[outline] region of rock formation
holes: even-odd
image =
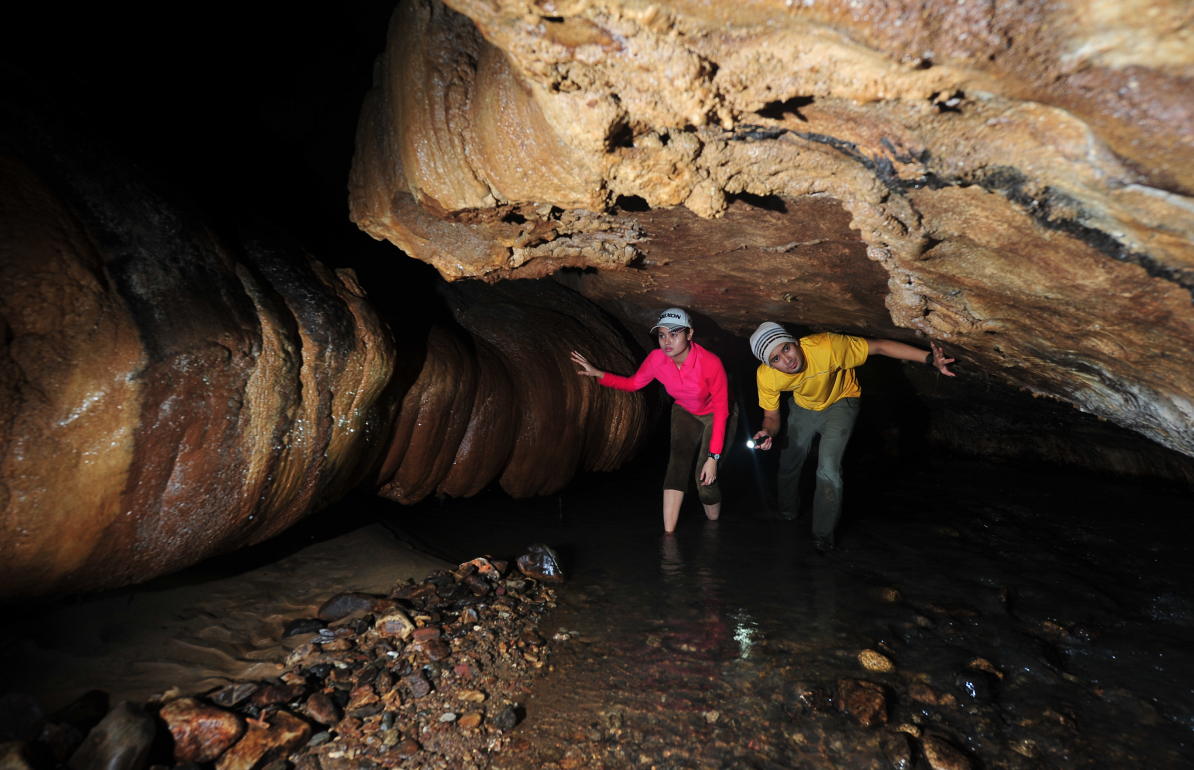
[[[218,227],[191,203],[100,145],[20,83],[6,83],[0,133],[0,598],[123,585],[175,570],[210,556],[269,538],[369,478],[387,495],[409,504],[429,494],[472,495],[495,477],[515,496],[550,492],[563,486],[579,468],[615,468],[642,438],[646,425],[645,400],[580,381],[566,361],[572,345],[627,369],[634,364],[628,349],[596,308],[557,285],[524,287],[506,296],[522,306],[504,311],[456,291],[458,324],[404,331],[400,348],[350,270],[330,270],[281,236],[233,226]],[[545,343],[545,326],[561,332]]]
[[[1057,3],[788,0],[716,2],[404,0],[392,17],[388,44],[362,112],[349,193],[352,217],[362,229],[435,266],[447,279],[544,276],[566,268],[592,268],[576,282],[588,297],[642,308],[680,304],[698,308],[730,332],[743,333],[762,319],[910,339],[921,334],[945,341],[973,369],[1002,383],[1057,397],[1187,455],[1194,455],[1194,59],[1188,5],[1160,0],[1145,7],[1081,0]]]

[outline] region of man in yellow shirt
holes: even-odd
[[[931,353],[894,340],[871,339],[825,332],[797,339],[776,323],[763,322],[750,337],[751,350],[762,363],[757,370],[758,401],[764,412],[763,428],[753,436],[758,449],[769,450],[780,425],[780,392],[791,392],[793,400],[788,420],[788,447],[782,450],[778,478],[780,517],[791,520],[799,516],[798,480],[814,436],[821,434],[812,526],[815,548],[820,554],[834,548],[834,534],[840,515],[842,491],[841,461],[860,409],[861,393],[854,370],[874,354],[930,364],[948,376],[954,376],[946,366],[955,359],[945,357],[941,347],[931,342]]]

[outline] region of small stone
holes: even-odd
[[[380,700],[370,684],[364,684],[356,687],[350,692],[350,699],[345,708],[350,712],[376,702]]]
[[[460,569],[464,568],[466,564],[474,567],[477,573],[490,579],[495,580],[500,579],[501,573],[497,568],[496,565],[486,558],[478,558],[460,565]]]
[[[934,625],[933,621],[926,617],[921,615],[916,615],[913,620],[920,628],[931,629]]]
[[[973,700],[981,702],[988,702],[993,698],[994,684],[998,680],[986,672],[975,670],[966,670],[959,673],[955,678],[954,685],[959,693]]]
[[[479,621],[479,617],[476,611],[473,608],[469,607],[460,612],[460,618],[461,622],[466,625],[476,625]]]
[[[875,727],[887,723],[887,705],[882,686],[866,681],[842,678],[837,681],[837,705],[839,710],[855,719],[865,727]]]
[[[491,587],[487,581],[478,574],[466,576],[461,583],[466,586],[475,596],[486,596],[492,591]]]
[[[431,692],[431,685],[420,670],[409,676],[403,678],[403,682],[410,691],[414,698],[423,698]]]
[[[346,712],[350,717],[363,720],[376,715],[382,712],[385,706],[380,702],[376,702],[355,708],[348,709]]]
[[[68,763],[72,770],[141,770],[145,765],[156,731],[154,719],[140,707],[128,702],[117,703],[102,720],[90,731],[84,741],[71,757]]]
[[[562,569],[559,564],[558,554],[548,546],[536,543],[528,547],[528,553],[518,557],[517,566],[524,575],[547,582],[564,582],[565,578]]]
[[[457,719],[457,714],[450,712],[446,712],[440,716],[439,721],[445,723],[455,722]]]
[[[483,720],[483,715],[478,712],[468,712],[461,716],[458,722],[458,726],[463,729],[472,730],[480,726]]]
[[[439,639],[441,635],[441,629],[437,626],[427,626],[429,627],[417,628],[412,632],[411,637],[415,642],[424,642]]]
[[[996,669],[993,664],[981,657],[976,657],[967,664],[969,668],[986,672],[1002,680],[1005,675]]]
[[[334,638],[327,641],[321,641],[320,646],[322,651],[327,652],[334,652],[351,650],[354,646],[352,641],[346,638]]]
[[[900,732],[885,733],[880,736],[880,748],[893,770],[911,770],[913,760],[909,743],[904,733]]]
[[[904,733],[913,737],[920,737],[922,732],[920,727],[916,725],[908,723],[904,723],[897,726],[895,730],[899,732]]]
[[[969,770],[972,766],[970,760],[960,751],[945,741],[935,736],[925,736],[922,741],[925,757],[932,770]]]
[[[260,685],[249,682],[229,685],[210,696],[211,700],[218,705],[226,707],[231,707],[236,705],[255,693],[260,689]]]
[[[518,721],[517,714],[511,706],[508,705],[488,721],[496,728],[503,731],[509,730],[516,726]]]
[[[282,638],[284,639],[299,635],[313,633],[320,633],[318,632],[327,626],[323,621],[313,618],[302,618],[292,620],[286,624]]]
[[[482,692],[474,690],[462,690],[457,693],[457,698],[464,701],[478,703],[483,702],[487,696]]]
[[[375,598],[366,594],[351,592],[344,592],[336,594],[330,598],[318,609],[317,614],[318,619],[329,623],[341,620],[356,612],[366,612],[373,611]]]
[[[880,653],[869,649],[861,651],[858,655],[858,659],[861,665],[869,671],[880,672],[891,672],[895,670],[895,666],[890,659]]]
[[[398,743],[394,748],[393,753],[402,758],[408,758],[415,755],[421,748],[419,744],[414,740],[408,738]]]
[[[720,712],[715,710],[703,712],[702,716],[707,723],[712,724],[716,723],[720,717]]]
[[[176,763],[205,763],[213,761],[239,740],[245,732],[246,726],[242,719],[237,715],[219,708],[205,705],[193,698],[183,698],[171,702],[162,707],[158,715],[166,724],[174,740],[174,758]]]
[[[400,610],[395,609],[378,619],[375,625],[376,632],[383,637],[394,637],[404,640],[409,639],[415,630],[415,625],[405,613]]]
[[[431,661],[439,661],[448,657],[452,654],[452,650],[446,643],[441,640],[436,639],[425,643],[420,647]]]
[[[306,688],[300,685],[267,685],[253,695],[250,701],[251,705],[261,708],[288,702],[296,699],[305,694]]]
[[[928,685],[920,682],[914,682],[908,685],[908,696],[914,700],[927,705],[939,705],[940,699],[938,692]]]
[[[287,756],[310,740],[312,730],[304,721],[285,711],[275,711],[261,723],[251,722],[243,738],[216,761],[216,770],[252,770]]]
[[[314,734],[307,744],[308,747],[317,747],[329,742],[332,738],[332,734],[327,730]]]

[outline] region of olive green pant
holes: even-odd
[[[841,461],[860,410],[860,399],[855,397],[841,399],[822,411],[811,410],[792,404],[788,419],[788,445],[781,453],[778,480],[780,514],[783,518],[796,519],[799,513],[799,481],[802,469],[815,436],[821,434],[813,509],[812,531],[814,538],[833,545],[834,533],[840,517],[843,486]]]
[[[701,471],[708,455],[713,426],[713,415],[693,415],[678,404],[673,404],[671,419],[671,447],[668,467],[663,488],[686,492],[695,457],[695,476],[699,498],[704,505],[713,505],[722,501],[719,485],[716,480],[710,485],[702,485],[700,479]],[[723,456],[729,449],[736,430],[738,414],[737,405],[732,405],[726,426],[722,452]]]

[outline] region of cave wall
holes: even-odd
[[[740,335],[764,319],[914,340],[923,335],[943,341],[972,368],[1009,386],[1061,399],[1187,455],[1194,455],[1194,113],[1194,59],[1188,3],[1156,2],[1141,10],[1104,2],[624,2],[507,2],[412,0],[399,4],[361,116],[350,186],[350,214],[362,229],[435,266],[446,279],[536,277],[568,268],[595,269],[579,284],[589,298],[652,307],[680,304],[698,309]]]
[[[576,376],[566,357],[573,346],[628,369],[636,358],[596,306],[549,281],[483,297],[453,287],[440,302],[454,305],[420,324],[380,312],[351,269],[329,269],[279,232],[211,216],[176,190],[97,141],[85,120],[51,103],[25,80],[4,75],[0,115],[0,599],[64,591],[94,590],[139,582],[275,535],[364,482],[402,503],[415,503],[430,494],[471,495],[495,479],[516,496],[550,493],[565,485],[579,469],[612,470],[645,436],[648,413],[643,396],[613,392]],[[422,286],[380,286],[387,307],[428,307]]]

